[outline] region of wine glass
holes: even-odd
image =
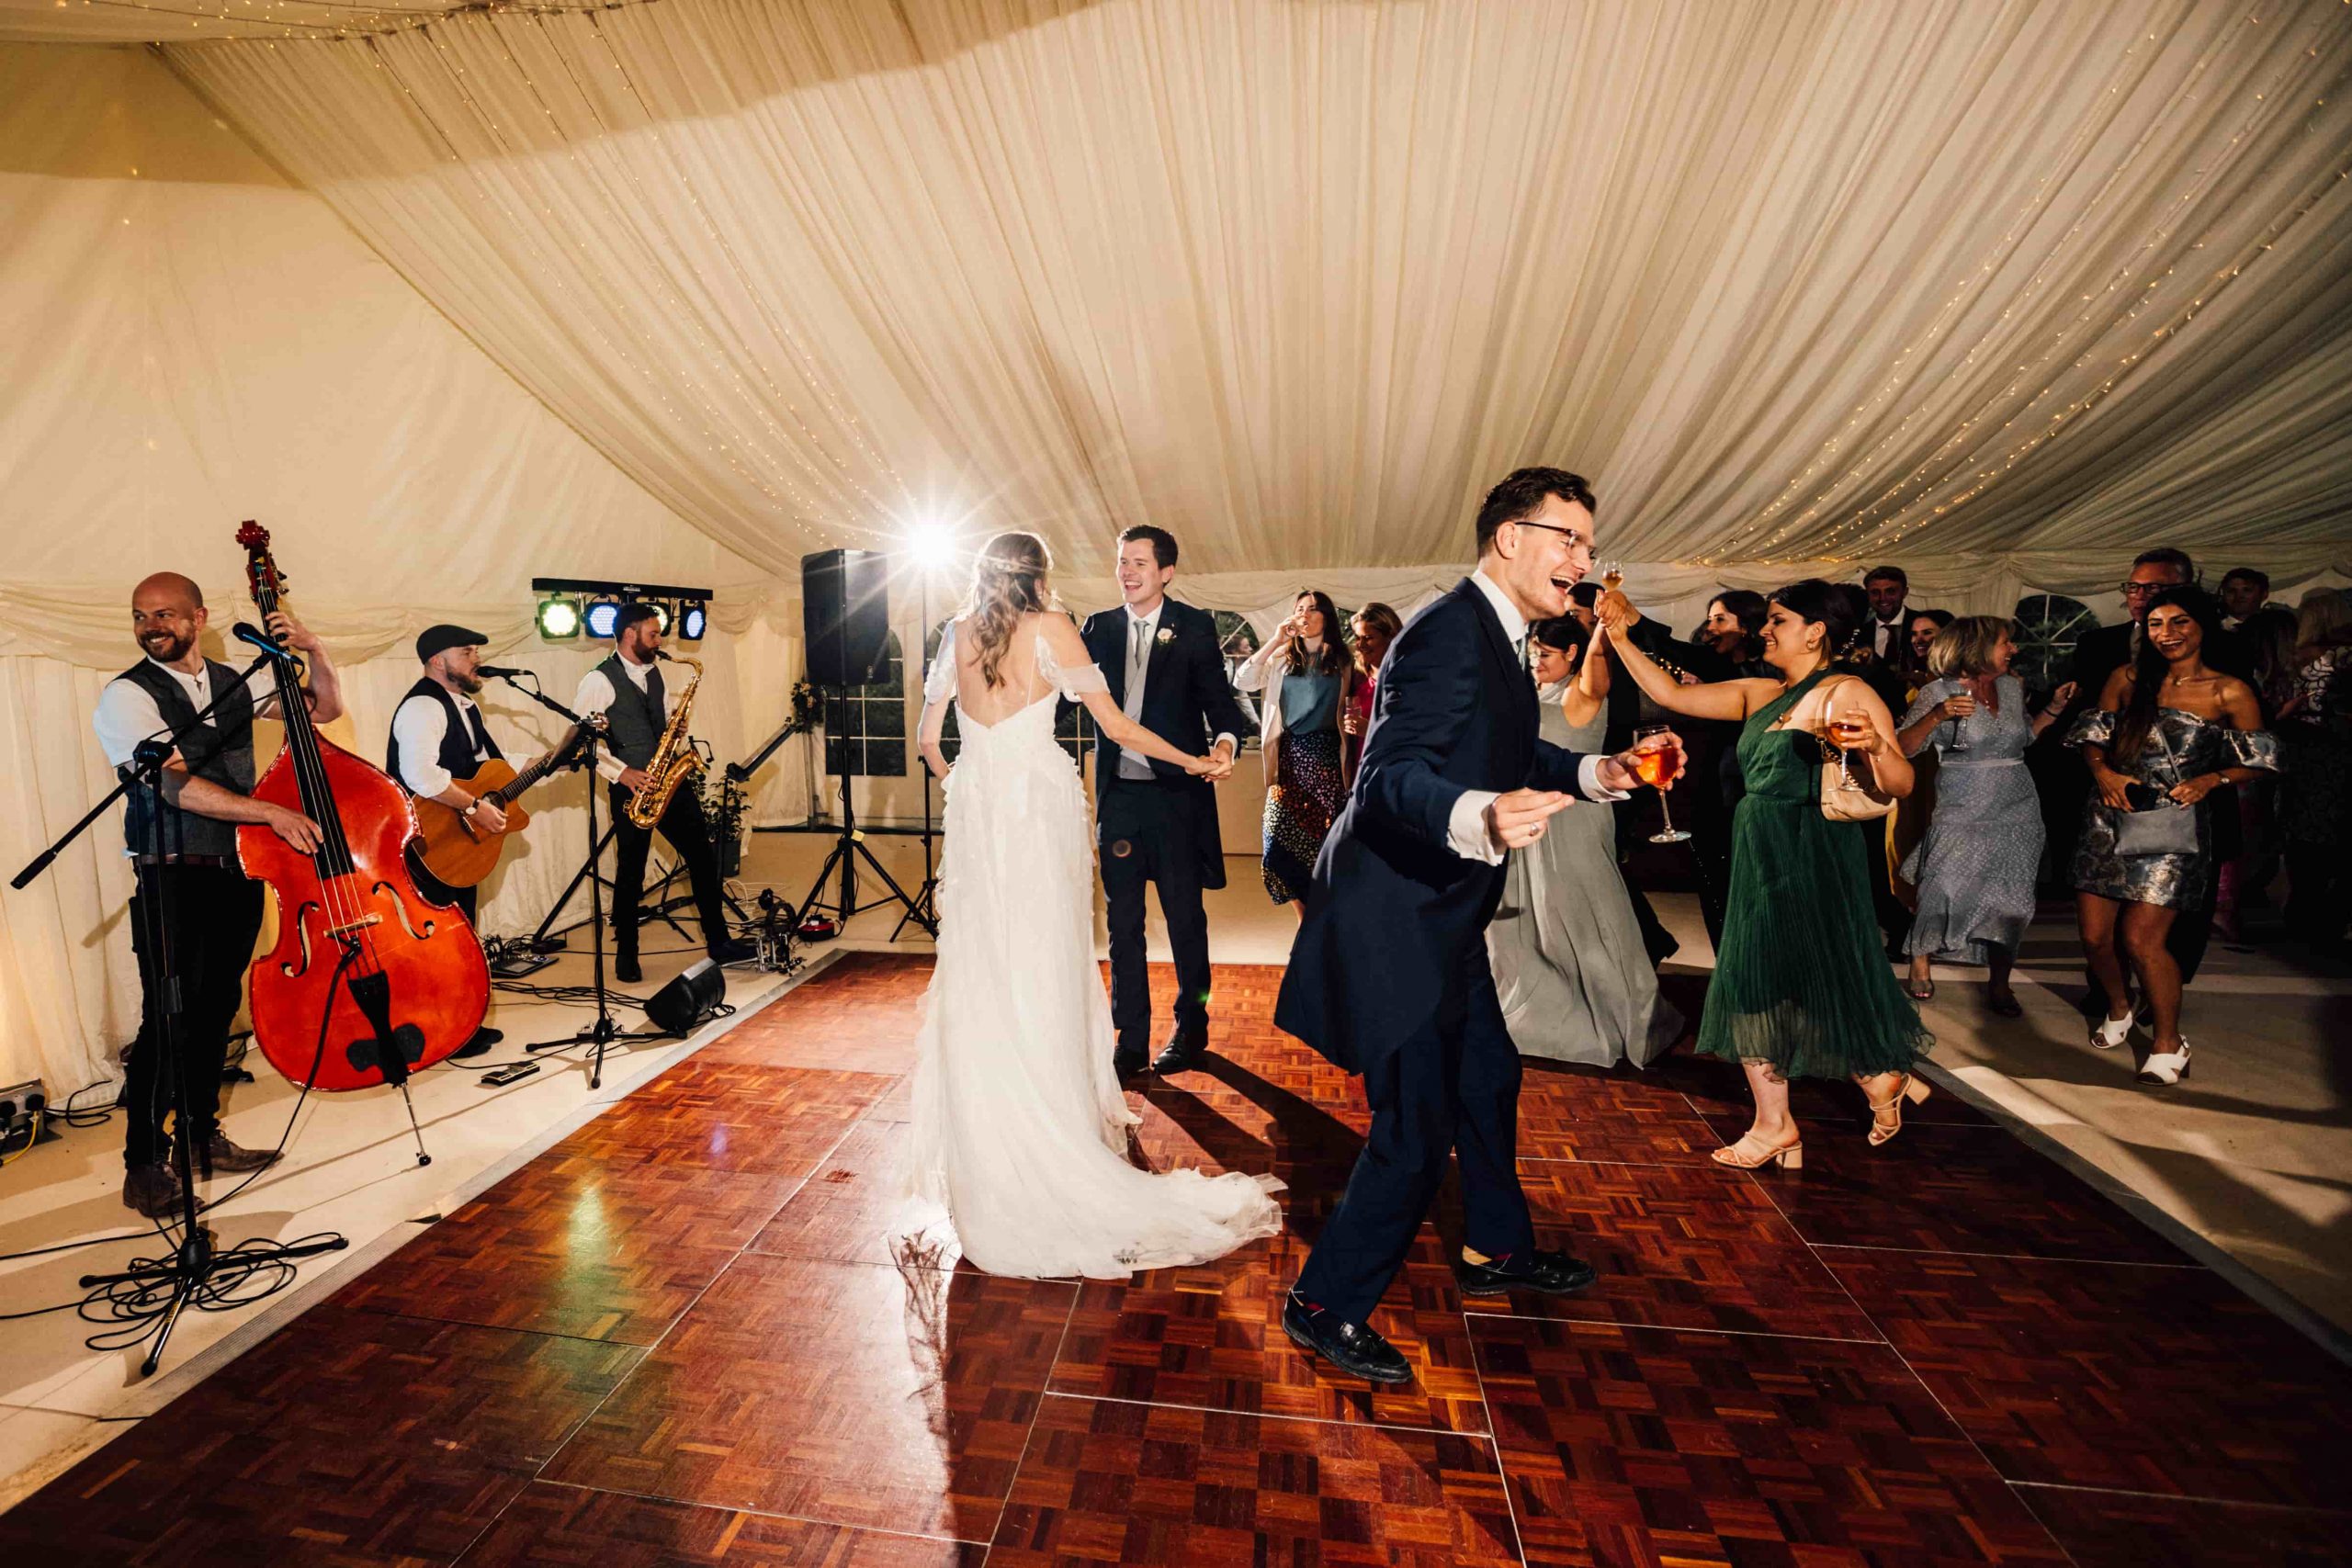
[[[1650,836],[1650,842],[1665,844],[1687,841],[1694,835],[1673,825],[1666,793],[1668,782],[1683,760],[1679,742],[1675,745],[1633,754],[1634,771],[1640,781],[1659,790],[1664,829]],[[1656,735],[1671,734],[1670,726],[1657,724],[1638,727],[1634,732],[1636,742]]]
[[[1870,721],[1867,710],[1858,705],[1849,704],[1826,716],[1827,739],[1838,750],[1839,786],[1850,790],[1859,784],[1850,767],[1850,753],[1858,738],[1869,732]]]
[[[1964,720],[1968,714],[1953,715],[1950,721],[1952,738],[1942,749],[1946,754],[1967,752],[1971,748],[1965,738]],[[1963,688],[1958,694],[1969,696],[1972,704],[1970,712],[1973,711],[1973,696]]]

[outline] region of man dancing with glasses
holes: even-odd
[[[1595,1270],[1561,1252],[1539,1251],[1516,1168],[1516,1110],[1521,1066],[1500,1010],[1483,933],[1503,893],[1505,854],[1541,838],[1547,818],[1576,799],[1619,800],[1637,786],[1629,753],[1581,756],[1540,740],[1537,698],[1523,650],[1529,623],[1565,615],[1570,590],[1593,565],[1593,496],[1584,478],[1556,468],[1515,471],[1491,491],[1476,516],[1477,571],[1405,626],[1382,662],[1363,761],[1352,792],[1321,850],[1277,1005],[1276,1023],[1364,1081],[1372,1125],[1346,1190],[1284,1304],[1283,1327],[1293,1339],[1350,1373],[1386,1383],[1410,1381],[1410,1366],[1369,1321],[1427,1212],[1452,1154],[1458,1156],[1466,1218],[1460,1284],[1465,1295],[1500,1295],[1514,1288],[1566,1295],[1592,1284]],[[1671,734],[1646,739],[1636,751],[1679,746]]]

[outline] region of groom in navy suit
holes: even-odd
[[[1351,795],[1323,845],[1278,1001],[1275,1022],[1364,1081],[1372,1124],[1347,1188],[1286,1301],[1283,1326],[1294,1339],[1352,1374],[1391,1383],[1410,1381],[1409,1364],[1368,1323],[1423,1220],[1452,1154],[1458,1157],[1466,1213],[1461,1287],[1467,1295],[1498,1295],[1515,1288],[1565,1295],[1590,1285],[1595,1271],[1564,1254],[1539,1251],[1515,1165],[1520,1058],[1503,1023],[1484,937],[1503,889],[1505,854],[1539,840],[1549,818],[1576,799],[1619,800],[1636,787],[1631,757],[1575,754],[1539,739],[1537,699],[1523,651],[1529,624],[1565,614],[1570,590],[1593,565],[1593,494],[1583,477],[1540,467],[1515,471],[1490,491],[1476,517],[1477,571],[1407,625],[1382,661],[1363,761]],[[1675,743],[1660,736],[1636,751]]]
[[[1192,1069],[1205,1053],[1211,973],[1202,891],[1226,886],[1215,789],[1211,780],[1125,750],[1098,734],[1095,764],[1099,861],[1106,895],[1116,1070],[1124,1078],[1150,1066],[1162,1074]],[[1178,547],[1172,536],[1155,526],[1136,525],[1120,535],[1117,571],[1124,604],[1087,618],[1080,634],[1116,701],[1133,719],[1178,747],[1229,766],[1250,721],[1232,693],[1212,615],[1165,597],[1177,570]],[[1151,1009],[1146,957],[1145,889],[1156,883],[1177,974],[1173,1032],[1156,1060],[1148,1056]]]

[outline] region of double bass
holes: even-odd
[[[395,1083],[406,1097],[411,1074],[447,1058],[469,1040],[485,1017],[491,989],[486,960],[472,930],[453,907],[432,904],[418,892],[402,852],[417,829],[407,793],[391,777],[319,735],[300,683],[300,667],[289,653],[273,665],[286,745],[254,786],[253,796],[309,816],[321,829],[322,843],[311,855],[295,850],[265,825],[238,828],[239,856],[246,874],[270,886],[280,916],[277,942],[249,970],[254,1041],[272,1066],[298,1085],[333,1091]],[[252,598],[265,619],[278,608],[283,584],[265,529],[250,520],[239,529]]]

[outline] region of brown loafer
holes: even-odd
[[[237,1145],[224,1134],[217,1131],[192,1150],[194,1166],[198,1176],[209,1178],[217,1173],[243,1174],[264,1169],[277,1163],[283,1156],[281,1151],[254,1151]]]
[[[182,1188],[176,1174],[168,1164],[156,1163],[127,1167],[121,1198],[126,1206],[149,1218],[167,1218],[178,1211],[182,1201]]]

